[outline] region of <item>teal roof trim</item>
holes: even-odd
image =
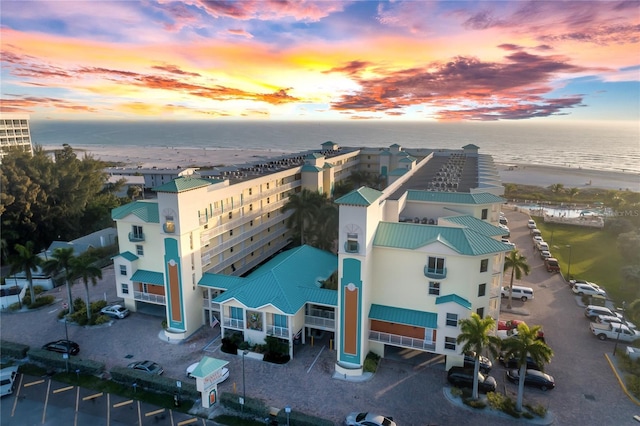
[[[479,149],[479,147],[474,144],[468,144],[462,147],[464,149]]]
[[[310,246],[305,245],[281,253],[255,270],[247,278],[241,278],[244,282],[218,296],[214,301],[220,303],[234,299],[249,308],[259,308],[270,304],[285,314],[292,315],[296,313],[308,302],[315,302],[333,306],[337,306],[337,291],[321,289],[321,281],[329,278],[338,268],[338,259],[336,255]]]
[[[329,145],[332,146],[336,144],[332,141],[327,141],[323,143],[322,142],[321,146],[327,146]]]
[[[149,284],[160,285],[164,286],[165,282],[164,281],[164,274],[162,273],[140,269],[138,269],[131,278],[131,282],[140,282]]]
[[[127,260],[130,261],[134,261],[139,259],[140,258],[136,255],[128,251],[120,253],[119,254],[113,257],[113,258],[118,257],[122,257]]]
[[[435,313],[414,310],[387,306],[375,304],[372,304],[369,313],[369,318],[371,319],[394,323],[416,326],[434,329],[437,329],[437,314]]]
[[[465,308],[470,310],[472,306],[470,302],[464,298],[455,294],[451,294],[447,295],[436,297],[436,305],[451,302],[456,303]]]
[[[159,223],[158,202],[136,201],[119,207],[112,210],[111,215],[113,220],[117,220],[122,219],[131,214],[137,217],[147,223]]]
[[[245,279],[240,277],[230,275],[207,273],[205,272],[200,280],[199,279],[198,285],[225,290],[225,291],[233,289],[239,287],[245,283]]]
[[[224,367],[230,363],[224,360],[213,358],[208,357],[204,356],[190,375],[199,378],[204,378],[214,372]]]
[[[407,173],[410,170],[403,168],[397,168],[395,169],[388,174],[391,176],[401,176]]]
[[[362,206],[368,206],[372,204],[379,198],[384,194],[382,192],[374,189],[362,186],[358,189],[352,191],[341,197],[336,200],[335,199],[335,203],[340,204]]]
[[[503,198],[490,193],[473,193],[447,192],[426,191],[418,190],[407,190],[407,200],[414,201],[448,203],[467,204],[484,204],[503,203],[507,200]]]
[[[301,172],[320,172],[323,170],[320,167],[308,164],[306,164],[301,167]]]
[[[470,215],[461,215],[459,216],[451,216],[440,218],[443,220],[463,226],[487,236],[495,237],[504,235],[504,230],[485,221]]]
[[[312,153],[305,156],[305,159],[316,159],[324,157],[324,155],[319,153]]]
[[[222,181],[218,179],[207,179],[196,177],[187,176],[185,177],[179,177],[170,182],[166,183],[155,188],[152,189],[157,192],[177,193],[208,186],[220,182]]]
[[[376,231],[373,243],[374,246],[414,250],[436,242],[443,244],[462,255],[475,256],[505,252],[504,243],[473,230],[467,228],[394,222],[380,222]]]

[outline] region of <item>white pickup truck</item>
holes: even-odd
[[[631,329],[625,325],[617,323],[601,324],[592,322],[590,325],[590,329],[593,334],[601,340],[612,339],[618,339],[625,342],[631,342],[640,339],[640,333],[636,330]]]

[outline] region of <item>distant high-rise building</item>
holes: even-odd
[[[18,150],[33,153],[29,123],[29,115],[25,114],[2,114],[0,117],[0,162],[9,151],[14,150]]]

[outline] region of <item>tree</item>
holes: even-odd
[[[481,353],[486,349],[495,357],[498,355],[498,351],[501,341],[497,336],[490,334],[495,327],[495,321],[492,317],[481,318],[477,313],[472,313],[470,318],[461,320],[460,323],[460,333],[457,338],[457,344],[463,343],[462,352],[465,353],[473,351],[475,355],[473,390],[472,399],[478,399],[478,377]]]
[[[580,191],[579,188],[574,187],[569,189],[569,195],[571,202],[574,198],[574,197],[578,195]]]
[[[70,262],[71,266],[71,276],[81,278],[85,286],[86,300],[87,316],[88,320],[91,320],[91,309],[89,289],[89,281],[95,286],[97,283],[97,279],[102,278],[102,270],[92,263],[96,260],[89,254],[84,254],[74,258],[72,258]]]
[[[305,244],[305,231],[312,221],[314,213],[320,206],[320,199],[322,199],[319,193],[311,191],[307,189],[303,189],[300,193],[290,195],[286,203],[282,208],[283,213],[293,210],[293,214],[287,218],[286,224],[288,228],[292,230],[294,234],[300,236],[300,245]]]
[[[338,236],[339,218],[337,206],[330,202],[325,202],[321,207],[314,212],[313,241],[313,246],[326,251],[332,251],[334,248],[334,244]]]
[[[507,359],[513,356],[516,360],[519,367],[519,372],[518,393],[516,405],[516,411],[522,411],[524,388],[524,381],[526,373],[528,355],[537,364],[541,366],[549,362],[554,352],[541,340],[538,337],[541,327],[539,326],[528,327],[527,323],[520,323],[517,328],[518,331],[516,335],[502,341],[502,347],[506,353],[505,355]]]
[[[73,283],[73,278],[71,274],[71,264],[74,257],[74,250],[71,246],[67,248],[56,248],[53,252],[50,259],[44,262],[43,266],[43,270],[53,276],[57,275],[61,272],[64,272],[64,276],[67,292],[69,312],[71,314],[74,312],[72,295],[71,291],[71,287]]]
[[[14,274],[21,271],[25,272],[26,277],[29,287],[31,304],[35,303],[35,292],[33,286],[33,277],[32,273],[38,271],[39,266],[42,264],[42,260],[34,251],[34,247],[33,242],[29,241],[24,245],[18,244],[15,245],[15,250],[17,254],[12,258],[11,263],[10,274]]]
[[[530,267],[526,261],[526,257],[521,254],[518,249],[514,249],[505,257],[504,268],[504,272],[511,268],[511,275],[509,289],[509,297],[508,302],[507,309],[511,309],[513,287],[514,277],[520,281],[522,274],[528,275],[530,271]]]
[[[557,194],[562,193],[564,189],[564,185],[559,183],[555,183],[557,184],[553,184],[548,188],[550,189],[552,193]]]

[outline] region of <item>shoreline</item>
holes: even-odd
[[[169,169],[191,167],[199,167],[204,168],[237,165],[288,155],[299,151],[290,151],[248,148],[192,148],[165,146],[123,146],[95,145],[78,145],[71,148],[81,157],[86,154],[103,161],[121,163],[131,167],[153,168],[152,167]],[[625,172],[530,164],[496,163],[496,167],[503,183],[530,185],[548,187],[554,184],[561,184],[566,188],[590,189],[595,188],[614,190],[628,190],[640,193],[640,174],[629,171]],[[42,145],[45,152],[62,149],[57,145]]]

